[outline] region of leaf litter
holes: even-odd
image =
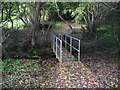
[[[17,71],[18,70],[14,71],[11,75],[3,75],[4,79],[3,82],[4,82],[3,86],[6,87],[22,87],[26,88],[30,87],[39,88],[112,88],[116,88],[120,87],[120,84],[118,79],[120,75],[120,71],[118,67],[119,65],[119,61],[118,61],[113,58],[108,57],[110,56],[104,55],[102,53],[102,57],[101,55],[94,56],[96,55],[89,55],[85,54],[87,55],[82,55],[81,60],[80,62],[76,61],[70,61],[59,63],[56,58],[52,56],[53,57],[46,58],[48,57],[37,59],[32,60],[28,59],[21,59],[22,65],[23,66],[27,67],[25,68],[23,68],[21,72]],[[14,80],[13,78],[14,76]],[[33,67],[35,68],[32,68]]]

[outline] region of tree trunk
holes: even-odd
[[[95,6],[93,4],[91,11],[92,12],[88,11],[90,12],[91,16],[91,19],[89,23],[88,28],[90,33],[96,32],[96,27],[95,20],[96,22],[95,16],[96,18],[95,10]]]
[[[36,2],[36,6],[35,10],[33,14],[33,22],[31,30],[32,35],[31,44],[33,48],[35,45],[35,31],[37,27],[39,22],[40,8],[41,3],[40,2]]]
[[[93,21],[89,23],[88,28],[90,33],[96,32],[96,26],[95,21]]]

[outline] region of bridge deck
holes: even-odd
[[[63,37],[64,36],[59,36],[59,37],[53,34],[52,35],[52,39],[51,37],[52,41],[51,43],[53,43],[51,45],[53,49],[53,51],[60,62],[69,61],[80,61],[80,40],[76,38],[66,35]],[[77,57],[76,58],[74,57],[72,52],[75,51],[73,50],[77,51]],[[77,47],[73,45],[74,42],[72,41],[77,41],[77,45],[78,43]]]
[[[77,59],[71,54],[70,53],[67,49],[66,51],[63,47],[63,56],[62,60],[63,62],[66,61],[77,61]]]

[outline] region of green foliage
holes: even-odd
[[[56,29],[63,29],[64,27],[64,23],[60,22],[57,22],[57,21],[53,23],[53,28]]]
[[[98,28],[98,33],[97,34],[100,39],[101,42],[104,46],[110,48],[108,47],[113,47],[117,45],[118,45],[119,41],[118,43],[118,36],[117,31],[119,28],[119,26],[114,26],[114,27],[110,25],[104,25]]]
[[[2,60],[0,60],[0,74],[1,74],[4,68],[4,65],[2,64],[4,64]]]
[[[119,44],[120,42],[118,32],[119,34],[120,27],[117,25],[112,26],[110,25],[102,25],[97,28],[97,32],[89,34],[83,39],[86,40],[90,41],[88,40],[92,41],[91,40],[93,41],[96,40],[100,43],[102,48],[103,48],[110,54],[117,55],[120,50],[119,48]]]
[[[6,88],[14,86],[15,83],[16,85],[16,81],[17,81],[19,76],[23,75],[25,72],[27,75],[35,73],[41,70],[41,66],[38,62],[37,64],[34,60],[30,60],[24,59],[26,60],[22,59],[24,60],[20,59],[22,60],[19,59],[7,58],[5,59],[1,62],[0,60],[0,73],[2,71],[4,77],[3,82],[3,87],[8,87]],[[25,79],[22,77],[21,77],[21,78]],[[2,63],[2,67],[1,65]]]
[[[13,23],[13,28],[20,29],[24,29],[25,23],[19,18],[22,18],[27,24],[31,22],[30,21],[28,17],[28,13],[30,13],[31,12],[33,7],[34,7],[34,4],[32,3],[23,3],[13,2],[15,3],[9,2],[2,2],[2,11],[1,18],[2,18],[1,22],[2,22],[0,25],[1,26],[8,27],[6,28],[11,28],[12,26],[12,21]]]
[[[110,47],[114,46],[118,44],[118,42],[117,38],[113,35],[109,33],[107,33],[103,34],[103,36],[101,38],[101,43],[106,47]]]
[[[108,25],[101,25],[103,26],[99,26],[97,29],[99,32],[99,30],[104,31],[108,31],[112,29],[112,26]]]
[[[14,20],[14,27],[17,29],[24,29],[24,25],[25,26],[23,22],[20,20]]]
[[[76,23],[80,23],[80,22],[83,17],[83,13],[85,8],[87,4],[85,3],[80,4],[82,3],[80,3],[78,7],[73,11],[71,15],[74,17],[75,17],[74,20]]]
[[[7,58],[2,61],[4,62],[0,62],[1,63],[3,64],[1,68],[0,69],[0,70],[4,70],[3,71],[6,75],[10,75],[15,73],[16,72],[20,73],[25,72],[31,73],[38,72],[39,71],[41,67],[38,63],[34,64],[35,63],[31,61],[31,60],[27,62],[23,63],[22,64],[22,60],[15,59],[11,58]]]
[[[4,72],[8,75],[12,73],[16,70],[20,68],[18,67],[17,67],[20,63],[20,62],[17,58],[17,60],[9,58],[8,58],[4,60],[3,59]]]

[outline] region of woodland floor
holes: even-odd
[[[26,69],[27,71],[27,69],[33,67],[26,64],[30,61],[34,63],[32,64],[39,64],[41,67],[38,72],[32,73],[23,72],[25,71],[25,70],[21,73],[19,75],[17,71],[12,74],[12,77],[16,77],[16,79],[12,81],[11,85],[13,86],[11,87],[16,87],[31,88],[29,87],[36,88],[76,88],[112,88],[112,87],[116,88],[120,87],[120,83],[118,79],[120,79],[117,77],[120,77],[120,71],[118,67],[118,66],[120,62],[116,59],[109,56],[101,52],[93,53],[92,54],[90,53],[82,54],[81,56],[81,60],[80,62],[76,61],[70,61],[59,63],[52,52],[51,50],[52,49],[48,50],[42,55],[40,59],[21,59],[23,65],[28,65]],[[3,82],[4,81],[6,80],[10,85],[11,80],[9,75],[8,77],[4,78]]]
[[[16,87],[31,88],[29,87],[36,88],[120,88],[120,84],[119,80],[120,74],[120,70],[119,66],[120,62],[117,57],[112,57],[107,54],[98,51],[90,53],[90,52],[81,54],[81,61],[70,61],[66,60],[61,63],[55,58],[55,56],[50,48],[47,48],[42,55],[39,56],[39,59],[20,59],[23,65],[26,65],[27,68],[24,68],[23,72],[21,73],[20,73],[16,71],[11,74],[12,75],[6,76],[3,72],[3,83],[4,81],[3,87]],[[26,72],[28,69],[32,67],[32,64],[31,66],[27,63],[32,62],[33,65],[38,64],[39,64],[40,68],[37,72],[34,72],[34,69],[29,72],[30,73]],[[57,33],[66,33],[68,34],[72,32],[70,32],[63,30]],[[11,80],[11,77],[17,77],[13,80]]]

